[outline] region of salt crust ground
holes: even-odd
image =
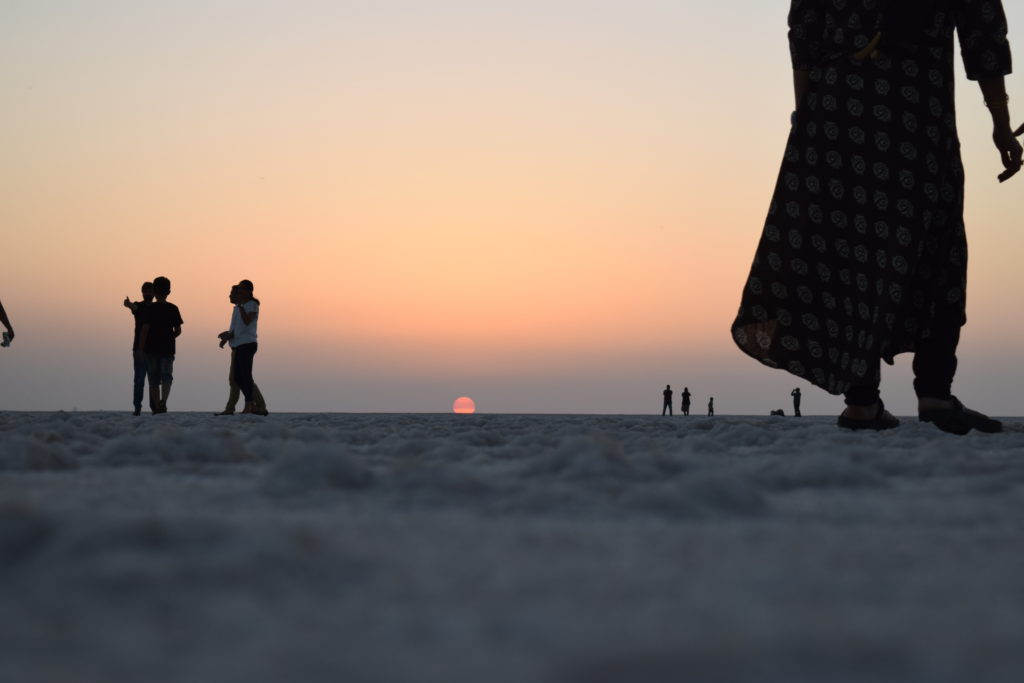
[[[824,418],[315,415],[219,418],[194,413],[138,418],[117,414],[0,414],[0,680],[15,683],[311,682],[579,683],[711,681],[792,682],[1020,682],[1024,673],[1024,431],[953,438],[913,421],[888,434],[843,434]]]

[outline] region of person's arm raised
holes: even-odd
[[[259,311],[257,310],[250,312],[245,309],[246,304],[239,304],[237,305],[243,324],[248,325],[252,323],[258,316]]]

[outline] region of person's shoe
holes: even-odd
[[[236,411],[232,410],[226,410],[216,413],[214,413],[214,416],[227,416],[234,415]]]
[[[879,400],[877,404],[877,411],[874,417],[870,418],[859,419],[841,415],[837,418],[837,425],[841,428],[857,431],[862,430],[870,430],[879,431],[891,429],[898,427],[900,422],[897,418],[885,410],[884,402]]]
[[[160,414],[167,413],[167,407],[165,401],[160,401],[157,406],[156,413]]]
[[[942,431],[958,435],[964,435],[973,429],[986,433],[996,433],[1001,432],[1003,427],[1001,422],[976,411],[967,408],[953,395],[950,399],[950,406],[946,408],[933,408],[919,411],[919,421],[932,423]]]
[[[142,408],[136,407],[133,412],[133,416],[140,416],[141,414],[141,409]]]

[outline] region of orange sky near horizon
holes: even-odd
[[[130,319],[119,302],[156,274],[170,277],[186,323],[179,353],[180,409],[217,407],[227,366],[214,338],[228,323],[227,287],[244,276],[254,281],[264,306],[256,377],[274,378],[278,409],[446,411],[457,395],[473,395],[483,411],[648,412],[660,398],[659,385],[722,377],[723,412],[757,412],[795,379],[761,368],[732,348],[728,333],[781,159],[791,105],[784,1],[747,0],[742,9],[653,1],[638,7],[624,1],[482,2],[283,3],[220,0],[167,7],[115,1],[70,5],[50,2],[0,9],[0,74],[10,93],[0,134],[8,162],[0,167],[0,218],[5,226],[0,292],[19,333],[14,347],[0,355],[1,409],[127,406]],[[962,365],[989,384],[967,384],[980,397],[990,390],[1021,414],[1020,377],[993,370],[1011,359],[1024,325],[1015,314],[1018,251],[1016,185],[996,185],[997,164],[976,87],[963,81],[960,90],[972,271]],[[591,395],[600,375],[622,384],[615,398]],[[404,404],[391,399],[412,378],[420,384]],[[1024,8],[1007,6],[1012,26],[1024,31]],[[312,395],[302,382],[324,384]],[[821,394],[822,412],[836,402]]]

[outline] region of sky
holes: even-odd
[[[0,350],[0,410],[130,410],[132,318],[121,302],[154,276],[167,275],[185,323],[178,348],[170,410],[218,410],[227,396],[228,352],[218,349],[216,335],[229,326],[229,285],[250,278],[262,303],[255,375],[272,411],[447,412],[457,396],[471,396],[482,413],[658,413],[665,384],[691,389],[697,407],[714,395],[718,413],[761,414],[789,406],[790,389],[804,388],[804,413],[835,414],[842,400],[747,358],[732,345],[729,332],[781,161],[792,103],[785,0],[739,0],[729,3],[605,0],[180,0],[174,3],[133,0],[0,1],[0,147],[0,295],[18,334],[11,348]],[[995,182],[1000,169],[981,95],[959,70],[958,106],[967,184],[967,223],[971,249],[968,310],[955,392],[970,405],[1001,415],[1024,415],[1024,370],[1018,360],[1020,266],[1019,186]],[[896,413],[915,413],[908,356],[884,369],[883,394]],[[1024,4],[1007,3],[1012,36],[1024,30]],[[1024,88],[1010,76],[1011,106]]]

